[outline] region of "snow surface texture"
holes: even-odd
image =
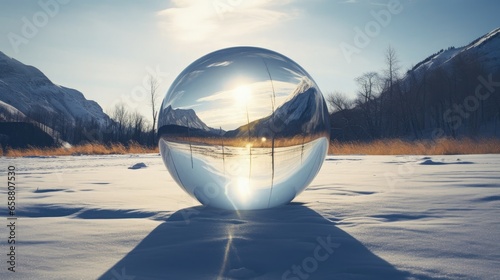
[[[16,273],[8,272],[5,257],[7,250],[7,233],[4,225],[0,231],[0,250],[1,254],[0,279],[293,279],[407,279],[496,279],[500,273],[500,155],[436,156],[338,156],[328,157],[321,171],[308,188],[289,205],[267,210],[235,212],[205,208],[182,191],[168,174],[159,155],[123,155],[119,156],[97,156],[1,158],[0,182],[7,182],[6,173],[8,164],[16,167],[17,199],[18,203]],[[6,188],[2,188],[0,215],[6,217]],[[132,170],[127,168],[139,162],[148,167]]]

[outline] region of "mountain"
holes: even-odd
[[[188,128],[193,131],[198,131],[197,134],[209,134],[218,135],[222,132],[218,129],[210,128],[197,116],[196,112],[192,109],[174,109],[169,105],[160,112],[161,119],[158,120],[158,126],[162,133],[174,132],[178,133]]]
[[[407,110],[407,114],[400,114],[400,121],[406,122],[406,134],[417,138],[456,137],[500,137],[500,131],[500,68],[500,28],[497,28],[466,45],[458,48],[451,47],[440,51],[419,63],[405,75],[399,83],[402,93],[406,100],[403,100],[402,104],[406,103],[406,106],[401,106]]]
[[[441,68],[449,69],[455,60],[459,58],[463,58],[467,60],[475,60],[475,62],[479,63],[489,72],[496,72],[500,71],[500,28],[497,28],[492,31],[478,38],[465,46],[457,48],[451,47],[445,50],[442,50],[428,57],[414,66],[409,72],[417,73],[417,75]]]
[[[358,98],[354,107],[346,107],[331,114],[332,133],[331,138],[342,141],[368,140],[389,138],[422,139],[437,139],[443,137],[472,137],[500,137],[500,28],[497,28],[460,48],[451,47],[439,51],[418,63],[401,78],[395,78],[383,73],[373,73],[381,79],[370,78],[369,73],[363,75],[358,78],[359,84]]]
[[[159,127],[166,125],[174,125],[181,126],[208,131],[212,130],[198,117],[193,109],[172,109],[171,105],[166,108],[162,110],[164,111],[159,115],[163,117],[159,121]]]
[[[74,89],[68,88],[54,84],[39,70],[35,67],[26,65],[0,52],[0,102],[0,115],[5,115],[15,110],[36,121],[53,128],[65,126],[73,126],[78,122],[92,122],[102,126],[109,122],[110,118],[105,114],[100,106],[95,102],[86,99],[82,93]]]
[[[247,137],[249,132],[249,126],[251,136],[258,136],[257,134],[262,131],[267,131],[270,129],[275,132],[277,137],[292,137],[298,135],[309,134],[313,134],[323,130],[328,122],[328,113],[324,102],[322,96],[315,87],[313,82],[306,77],[304,77],[291,95],[290,98],[277,108],[273,115],[254,121],[247,125],[244,125],[234,130],[225,133],[224,137]],[[317,110],[321,113],[316,114]]]

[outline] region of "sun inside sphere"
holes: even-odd
[[[238,105],[248,106],[248,102],[250,101],[251,97],[251,90],[248,86],[244,85],[240,85],[242,86],[238,86],[234,91],[234,96]]]
[[[160,109],[158,120],[159,149],[165,165],[173,178],[181,188],[204,205],[225,209],[238,210],[265,209],[289,203],[309,185],[319,171],[326,155],[329,141],[329,121],[327,108],[322,93],[308,73],[294,61],[278,53],[265,49],[253,47],[234,47],[213,52],[202,57],[191,64],[176,78],[167,92]]]

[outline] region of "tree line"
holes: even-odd
[[[384,56],[384,69],[378,72],[374,71],[364,73],[355,79],[357,89],[354,99],[341,91],[328,94],[327,99],[331,112],[330,116],[332,128],[331,138],[340,141],[350,141],[357,140],[364,141],[387,138],[428,139],[447,137],[457,138],[482,136],[493,137],[500,137],[500,71],[482,63],[478,54],[459,54],[452,59],[449,66],[436,67],[430,70],[413,67],[403,76],[395,48],[388,47]],[[425,60],[432,60],[433,55]]]
[[[158,100],[159,94],[158,90],[159,86],[159,82],[157,78],[151,75],[148,78],[149,93],[148,91],[148,104],[151,110],[151,123],[147,118],[137,111],[131,111],[122,103],[117,103],[109,114],[110,120],[103,125],[99,124],[94,121],[88,122],[77,122],[75,126],[70,129],[69,133],[66,137],[71,143],[80,144],[88,142],[96,142],[108,144],[119,143],[126,145],[131,143],[135,143],[146,146],[157,146],[157,139],[155,127],[157,120],[159,105]]]

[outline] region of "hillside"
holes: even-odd
[[[345,106],[331,115],[332,131],[332,138],[336,140],[368,140],[388,138],[423,139],[432,139],[444,137],[460,138],[465,137],[500,137],[500,27],[464,46],[457,48],[451,47],[439,51],[418,63],[403,75],[371,72],[356,78],[359,88],[357,99],[352,102],[353,106]]]
[[[410,71],[416,73],[420,73],[441,68],[439,67],[449,68],[452,64],[454,60],[461,56],[473,59],[482,64],[488,71],[497,72],[500,70],[500,28],[498,28],[473,41],[468,45],[458,48],[451,47],[445,50],[441,50],[415,65]]]
[[[111,120],[96,102],[86,99],[82,93],[74,89],[64,87],[53,83],[39,70],[32,66],[26,65],[0,52],[0,120],[7,121],[11,120],[17,121],[21,118],[29,118],[31,122],[38,122],[58,131],[62,132],[73,129],[80,124],[85,123],[91,123],[99,127],[106,125]]]

